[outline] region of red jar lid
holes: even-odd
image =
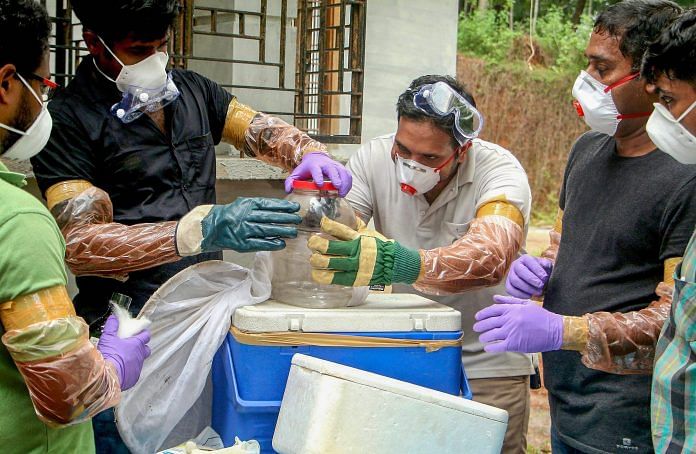
[[[324,186],[319,187],[313,180],[302,181],[304,180],[293,180],[292,185],[293,189],[309,190],[313,190],[317,191],[321,190],[326,191],[337,191],[337,189],[330,181],[326,180],[323,185]]]

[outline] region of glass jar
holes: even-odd
[[[293,181],[293,191],[285,199],[301,204],[299,214],[303,220],[298,226],[298,236],[294,239],[286,239],[286,249],[272,253],[273,264],[272,297],[278,301],[297,306],[312,308],[334,308],[348,306],[353,294],[353,287],[334,285],[322,285],[312,280],[309,260],[312,253],[306,245],[311,235],[318,234],[329,239],[335,238],[320,232],[320,225],[322,215],[353,228],[357,228],[357,219],[352,208],[343,198],[339,197],[337,189],[328,181],[320,188],[312,181],[297,181]]]

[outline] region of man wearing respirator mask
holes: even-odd
[[[665,319],[669,316],[674,284],[673,273],[683,254],[696,222],[696,168],[681,164],[659,148],[667,142],[653,142],[649,119],[658,96],[646,92],[646,82],[637,76],[645,49],[682,11],[673,1],[628,0],[612,5],[598,15],[585,53],[590,63],[574,83],[573,94],[591,130],[578,139],[570,153],[559,198],[559,214],[551,236],[551,245],[541,258],[523,256],[513,264],[506,283],[509,296],[495,296],[495,304],[478,313],[475,328],[489,352],[543,352],[544,376],[551,408],[553,452],[652,452],[649,411],[651,378],[656,342]],[[544,295],[543,308],[528,298]]]
[[[696,433],[690,420],[691,416],[696,413],[696,404],[693,400],[696,380],[696,342],[696,267],[696,231],[692,236],[685,253],[683,262],[674,270],[675,291],[671,310],[656,347],[652,391],[651,413],[653,442],[656,452],[696,452]],[[663,151],[683,164],[696,164],[696,9],[692,8],[684,13],[662,33],[659,39],[648,48],[643,60],[642,75],[648,83],[647,88],[659,96],[659,102],[645,127],[652,140]]]
[[[67,280],[64,264],[65,245],[58,227],[48,211],[36,198],[20,188],[26,184],[25,175],[11,172],[0,161],[0,306],[0,332],[2,339],[0,350],[0,392],[3,408],[0,414],[0,437],[5,448],[15,452],[95,452],[90,417],[119,403],[121,392],[136,384],[145,358],[149,355],[147,331],[122,339],[117,336],[118,320],[113,316],[108,319],[97,348],[90,343],[88,325],[77,315],[66,290]],[[0,159],[15,161],[27,160],[42,149],[50,135],[52,122],[46,105],[58,85],[49,80],[48,55],[49,19],[44,8],[32,0],[0,0]]]
[[[248,155],[293,172],[285,185],[291,187],[292,179],[330,179],[343,195],[350,189],[351,179],[346,169],[328,156],[325,146],[280,119],[252,110],[216,83],[189,70],[167,70],[167,48],[172,23],[180,16],[179,0],[71,0],[73,10],[83,27],[83,37],[90,54],[77,67],[75,78],[49,105],[55,127],[43,152],[32,160],[37,181],[66,240],[66,262],[77,278],[76,311],[91,324],[97,325],[108,310],[109,298],[114,291],[132,297],[131,312],[136,314],[155,290],[176,273],[193,264],[221,257],[225,248],[242,252],[282,249],[286,238],[296,237],[299,204],[277,199],[241,198],[228,205],[216,205],[215,145],[224,140]]]
[[[320,282],[354,286],[394,284],[394,292],[420,293],[461,311],[465,337],[462,356],[474,400],[506,409],[510,417],[503,452],[509,453],[525,452],[529,405],[529,376],[533,371],[529,356],[521,354],[491,355],[484,352],[471,329],[474,313],[488,304],[493,294],[504,290],[499,285],[522,246],[530,211],[531,195],[525,172],[511,153],[499,146],[477,138],[483,126],[483,118],[469,93],[452,77],[431,75],[417,78],[399,98],[397,104],[398,128],[396,133],[372,139],[350,158],[348,166],[354,177],[354,185],[347,198],[363,222],[373,219],[378,233],[361,228],[355,231],[326,219],[322,220],[322,229],[341,240],[329,241],[317,236],[311,238],[313,277]]]

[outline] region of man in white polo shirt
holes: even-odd
[[[429,75],[417,78],[398,99],[397,112],[399,120],[397,132],[370,140],[351,158],[347,166],[353,175],[353,187],[347,198],[364,223],[373,218],[377,232],[363,229],[348,231],[325,219],[321,228],[343,241],[331,241],[315,236],[310,241],[314,278],[320,282],[347,285],[394,285],[394,292],[419,293],[461,311],[465,336],[462,357],[475,400],[508,410],[510,418],[503,453],[525,453],[529,410],[529,375],[533,373],[530,357],[523,354],[486,354],[472,329],[475,312],[489,305],[493,295],[505,291],[502,281],[523,245],[530,213],[531,195],[525,171],[510,152],[497,145],[476,139],[484,123],[472,97],[453,77]]]

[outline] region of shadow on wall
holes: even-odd
[[[579,117],[572,105],[571,91],[575,76],[549,78],[548,72],[530,71],[525,68],[490,67],[480,60],[459,55],[457,63],[457,77],[472,93],[486,121],[482,135],[482,139],[496,143],[511,151],[520,161],[527,172],[533,196],[533,218],[536,222],[547,223],[552,222],[556,212],[558,196],[569,151],[576,138],[588,129]]]

